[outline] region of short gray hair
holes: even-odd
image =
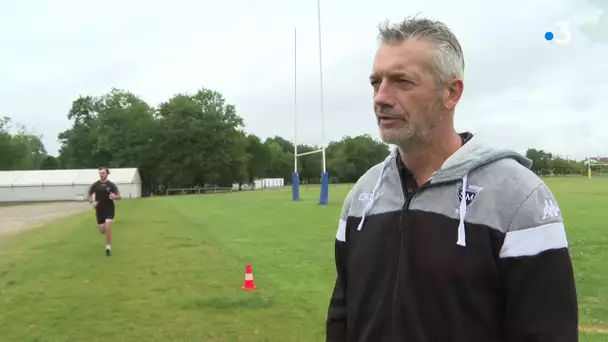
[[[388,20],[379,25],[379,33],[378,38],[381,44],[390,44],[415,39],[424,39],[435,43],[437,47],[435,51],[430,57],[432,62],[431,67],[435,75],[438,84],[455,79],[462,79],[464,76],[464,68],[465,66],[462,48],[458,40],[451,30],[443,22],[426,19],[419,19],[414,16],[403,19],[400,23],[391,24]]]

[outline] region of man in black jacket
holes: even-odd
[[[575,285],[565,229],[557,202],[544,182],[530,171],[531,161],[513,151],[491,148],[468,132],[457,134],[454,128],[454,111],[463,91],[464,58],[460,43],[444,23],[423,19],[409,18],[395,25],[388,23],[380,27],[380,44],[375,57],[370,81],[373,88],[375,112],[382,140],[397,147],[384,162],[373,167],[360,178],[345,200],[339,223],[335,246],[337,277],[327,317],[327,342],[356,342],[573,342],[578,340],[578,313]]]

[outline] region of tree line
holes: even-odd
[[[4,151],[10,145],[15,157],[3,160],[0,169],[74,169],[106,166],[110,168],[138,167],[142,178],[144,191],[153,192],[163,188],[181,188],[199,186],[231,186],[235,183],[251,183],[258,178],[283,178],[290,182],[294,166],[294,145],[289,140],[279,136],[263,139],[244,130],[243,119],[237,114],[235,106],[228,104],[219,92],[203,88],[192,94],[178,94],[154,107],[130,92],[115,88],[101,96],[79,96],[72,104],[67,116],[72,123],[71,128],[58,134],[60,145],[59,154],[56,158],[47,154],[39,136],[24,131],[10,135],[7,123],[0,127],[0,150]],[[387,146],[368,135],[353,136],[329,143],[326,149],[327,170],[334,180],[340,182],[353,182],[371,166],[383,160],[390,153]],[[302,183],[319,183],[322,167],[321,154],[313,154],[298,158],[298,169]],[[298,144],[298,154],[316,150],[319,146]]]
[[[531,168],[534,172],[540,175],[565,175],[586,174],[587,170],[587,165],[586,160],[580,160],[568,159],[543,150],[539,150],[531,148],[526,151],[526,157],[532,160],[533,164]],[[591,164],[591,171],[594,172],[600,170],[601,166]]]
[[[231,186],[235,183],[246,184],[260,178],[283,178],[289,183],[293,169],[294,144],[280,135],[263,139],[244,130],[243,120],[237,113],[235,106],[227,103],[221,93],[203,88],[192,94],[180,93],[154,107],[139,97],[125,90],[115,89],[100,96],[79,96],[72,104],[67,116],[73,127],[57,135],[60,143],[59,155],[55,157],[48,154],[38,134],[27,131],[23,126],[13,124],[10,118],[0,118],[0,170],[95,168],[101,166],[112,168],[137,167],[142,177],[144,192],[155,192],[162,188],[183,188],[199,186]],[[389,147],[366,134],[330,142],[326,149],[327,170],[335,182],[354,183],[369,167],[382,161],[389,153]],[[562,159],[542,150],[529,149],[526,155],[534,161],[533,170],[539,173],[580,173],[583,167],[581,162]],[[301,183],[319,183],[322,166],[321,155],[314,154],[297,158]],[[298,153],[318,150],[319,146],[298,144]]]
[[[17,123],[12,122],[11,118],[7,117],[0,117],[0,170],[21,170],[44,169],[55,169],[59,167],[57,160],[52,156],[48,155],[40,136],[27,130],[27,128]]]

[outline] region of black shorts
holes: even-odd
[[[97,207],[96,210],[96,214],[97,224],[100,225],[104,224],[107,221],[111,221],[114,219],[115,213],[115,208],[113,207]]]

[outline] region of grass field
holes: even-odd
[[[349,187],[331,187],[329,206],[317,206],[318,190],[301,190],[302,202],[291,203],[289,190],[249,192],[215,195],[159,197],[124,201],[118,205],[112,257],[103,256],[104,241],[93,225],[93,212],[81,214],[57,221],[48,226],[9,237],[0,237],[0,341],[237,341],[323,341],[325,315],[334,280],[333,245],[341,203]],[[582,341],[608,341],[608,227],[608,179],[557,178],[546,180],[558,198],[567,227],[578,285]],[[253,292],[241,291],[246,263],[252,264],[258,290]]]

